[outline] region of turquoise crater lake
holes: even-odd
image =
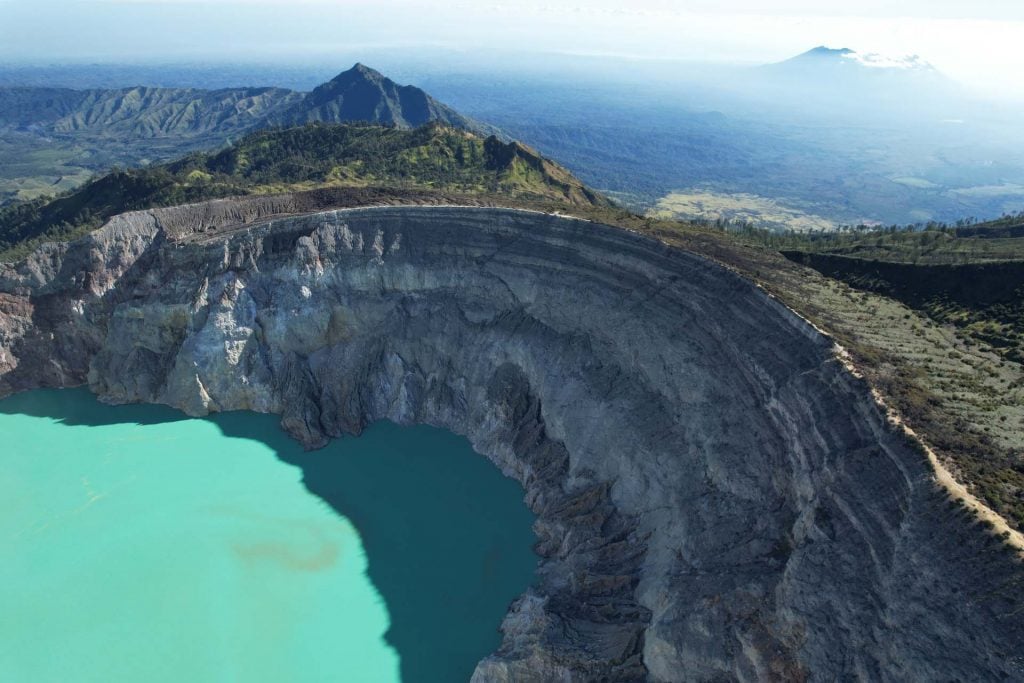
[[[518,483],[506,478],[462,438],[440,429],[377,423],[357,439],[342,439],[309,454],[279,431],[275,417],[236,412],[197,420],[160,406],[104,406],[84,390],[44,390],[0,400],[0,681],[403,681],[407,683],[468,680],[477,661],[500,645],[498,628],[510,602],[531,583],[535,564],[531,516]]]

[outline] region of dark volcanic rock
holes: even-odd
[[[509,608],[501,649],[478,665],[475,681],[628,680],[988,680],[1023,677],[1022,564],[949,501],[923,457],[889,429],[865,385],[844,371],[828,341],[749,282],[705,260],[624,231],[589,222],[521,211],[440,207],[379,208],[321,212],[221,230],[203,206],[125,215],[78,243],[43,246],[26,260],[0,269],[0,391],[86,383],[105,400],[163,402],[193,413],[242,408],[278,413],[286,430],[311,447],[380,419],[437,424],[469,437],[477,450],[522,483],[537,520],[538,581]]]
[[[401,86],[375,70],[358,63],[350,69],[316,88],[280,117],[279,122],[285,125],[301,125],[318,122],[343,122],[362,121],[383,124],[390,124],[403,128],[414,128],[429,122],[439,122],[488,135],[492,130],[475,122],[436,100],[421,89],[410,85]]]

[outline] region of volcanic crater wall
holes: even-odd
[[[75,244],[43,246],[22,263],[0,267],[0,394],[40,386],[88,385],[105,400],[167,403],[193,414],[240,409],[278,413],[285,429],[311,448],[382,418],[439,425],[469,437],[476,449],[522,483],[536,519],[540,564],[535,584],[509,608],[501,649],[478,665],[475,681],[583,680],[981,680],[1024,677],[1024,572],[1018,559],[982,531],[936,486],[924,457],[888,428],[866,388],[836,362],[829,341],[749,282],[705,260],[628,232],[580,220],[514,210],[444,207],[378,208],[322,212],[189,235],[187,206],[174,214],[175,233],[165,230],[169,213],[129,213]]]

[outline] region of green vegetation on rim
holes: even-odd
[[[495,137],[482,138],[469,132],[433,123],[411,130],[362,124],[318,125],[253,133],[221,152],[193,154],[172,163],[142,169],[113,171],[55,199],[40,199],[0,208],[0,260],[18,259],[41,241],[62,241],[86,234],[117,213],[240,195],[273,193],[326,187],[389,188],[400,190],[433,190],[475,195],[497,194],[526,200],[562,202],[571,205],[607,205],[607,200],[585,187],[563,168],[518,143],[505,143]]]
[[[971,341],[990,345],[1008,359],[1024,363],[1024,215],[1011,215],[989,223],[975,224],[963,223],[954,227],[932,224],[921,230],[906,229],[864,230],[830,234],[776,236],[747,232],[748,237],[762,240],[764,244],[779,249],[786,257],[859,290],[881,294],[901,302],[941,324],[953,325]]]
[[[784,250],[834,254],[897,263],[920,265],[957,265],[1019,260],[1024,259],[1024,241],[1016,238],[1024,237],[1024,213],[1007,215],[998,219],[982,223],[962,221],[955,225],[938,223],[904,226],[843,228],[835,231],[797,232],[773,233],[763,229],[740,227],[744,242]]]

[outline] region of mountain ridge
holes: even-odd
[[[495,196],[576,206],[609,207],[611,202],[576,179],[570,172],[521,143],[503,141],[494,136],[484,137],[434,120],[413,130],[372,124],[310,124],[301,127],[260,130],[219,151],[193,153],[171,162],[140,169],[114,171],[54,199],[40,199],[0,208],[0,259],[17,256],[39,241],[65,241],[87,233],[118,213],[234,196],[274,194],[328,188],[389,189],[401,193],[408,191],[458,193],[474,196]]]
[[[140,138],[226,136],[274,126],[293,126],[316,122],[341,123],[360,121],[413,128],[431,121],[438,121],[484,135],[497,134],[497,129],[476,122],[435,99],[417,86],[398,84],[372,68],[358,63],[307,93],[276,87],[246,87],[217,89],[149,87],[141,85],[127,88],[78,90],[63,88],[41,88],[17,86],[0,88],[0,128],[56,134],[128,135]]]
[[[307,93],[276,87],[243,87],[214,89],[137,86],[108,89],[81,89],[14,86],[0,87],[0,206],[52,195],[78,187],[92,177],[116,167],[134,167],[170,161],[190,152],[223,147],[254,131],[269,128],[292,127],[312,122],[334,123],[365,122],[410,129],[435,120],[486,137],[494,135],[507,142],[511,138],[498,129],[467,117],[413,85],[400,85],[360,62]]]

